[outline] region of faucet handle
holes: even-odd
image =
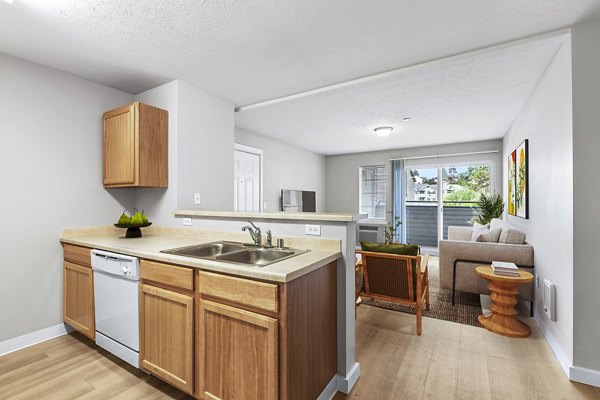
[[[267,230],[266,232],[267,236],[267,247],[269,248],[273,247],[272,244],[272,235],[271,230]]]

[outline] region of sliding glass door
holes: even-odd
[[[406,242],[419,244],[427,252],[437,252],[438,240],[447,238],[448,225],[469,226],[470,222],[477,212],[478,199],[481,193],[490,191],[490,166],[483,164],[424,167],[413,168],[409,167],[405,169],[406,194],[405,199],[405,218]]]
[[[418,169],[409,169],[405,170],[406,177],[405,226],[407,243],[413,243],[428,247],[437,247],[438,237],[438,227],[439,215],[437,194],[438,190],[438,168],[420,168]]]
[[[446,167],[441,169],[443,180],[442,214],[443,218],[443,230],[440,235],[440,238],[447,239],[447,234],[448,226],[470,226],[472,220],[478,212],[478,199],[482,193],[489,193],[490,187],[490,169],[489,165],[478,164],[480,165],[467,165],[451,167]]]

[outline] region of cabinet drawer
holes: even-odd
[[[155,262],[154,261],[142,260],[141,263],[141,278],[144,279],[187,290],[193,290],[193,269],[189,268],[179,267],[167,264]]]
[[[69,244],[63,244],[64,259],[81,265],[86,266],[91,268],[91,250],[88,248],[73,245]]]
[[[278,312],[278,289],[277,285],[234,277],[221,275],[208,272],[199,271],[199,291],[201,294],[208,295],[267,311]]]

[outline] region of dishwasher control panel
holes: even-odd
[[[109,252],[102,250],[92,250],[92,269],[98,271],[111,275],[120,276],[127,279],[136,280],[140,280],[140,274],[139,259],[135,257]]]

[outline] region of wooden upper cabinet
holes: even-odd
[[[139,102],[135,102],[104,113],[103,118],[103,183],[105,187],[168,187],[168,112]]]

